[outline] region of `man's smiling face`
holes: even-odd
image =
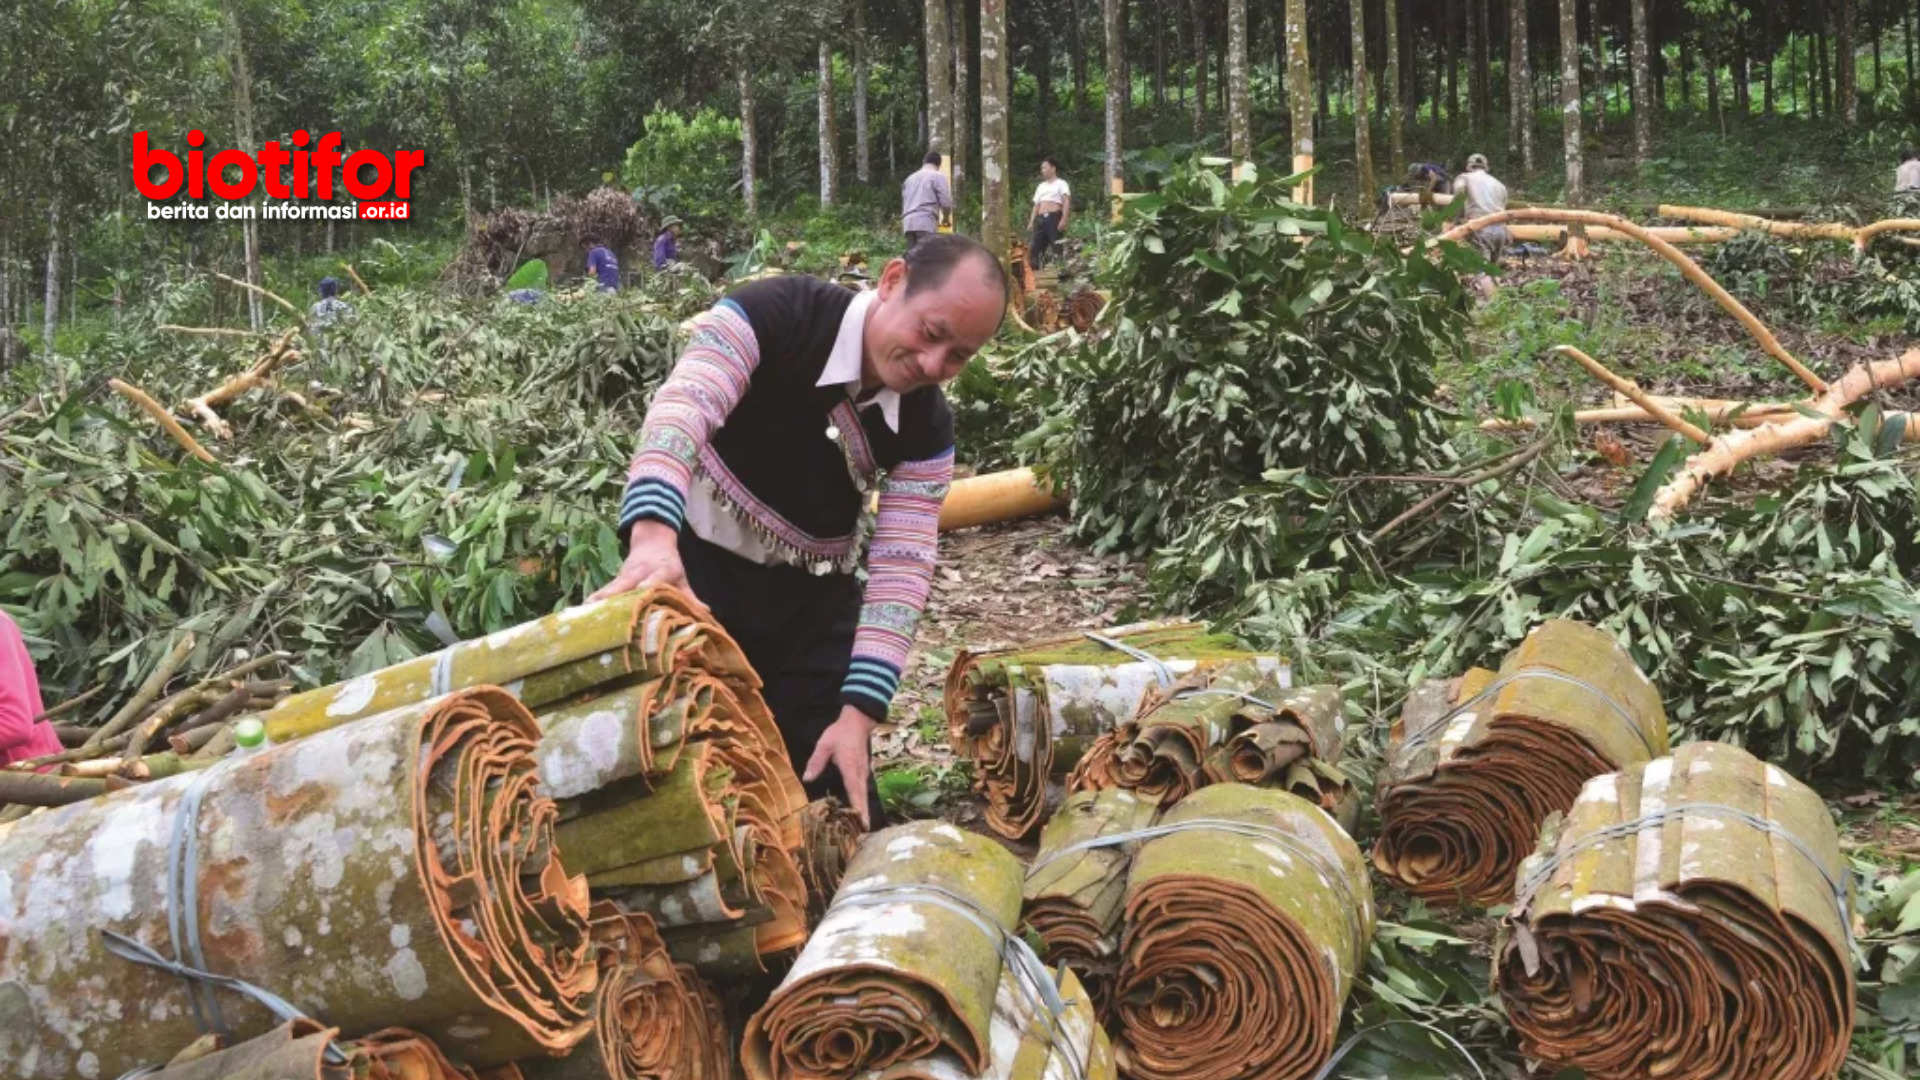
[[[908,269],[904,260],[894,259],[882,272],[877,299],[870,308],[864,336],[863,384],[882,385],[901,394],[956,378],[974,354],[997,332],[1005,310],[1005,297],[996,272],[978,255],[963,257],[940,284],[908,292]]]

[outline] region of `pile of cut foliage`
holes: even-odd
[[[249,365],[262,346],[134,331],[112,337],[83,363],[96,376],[43,413],[16,413],[0,431],[0,600],[34,640],[49,701],[65,698],[106,670],[111,691],[139,684],[181,629],[196,631],[198,644],[187,670],[213,669],[233,650],[288,650],[303,681],[319,684],[380,668],[447,642],[518,624],[598,585],[620,562],[612,517],[647,397],[671,363],[680,320],[711,298],[695,291],[586,296],[532,306],[398,290],[357,298],[358,312],[280,373],[280,389],[257,389],[222,409],[235,434],[226,442],[195,429],[218,463],[196,461],[102,383],[115,375],[174,405]]]

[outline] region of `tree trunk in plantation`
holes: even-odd
[[[1300,171],[1312,166],[1314,154],[1314,92],[1311,63],[1308,51],[1307,0],[1286,0],[1285,32],[1288,46],[1287,78],[1293,154],[1293,170]],[[1308,180],[1294,189],[1295,201],[1312,202],[1312,181]]]
[[[1844,123],[1850,127],[1858,123],[1858,97],[1856,81],[1854,0],[1839,0],[1839,23],[1836,43],[1838,84],[1836,90],[1840,100],[1840,113]]]
[[[1587,20],[1589,27],[1593,65],[1591,87],[1594,97],[1592,116],[1594,129],[1597,135],[1604,132],[1607,111],[1604,52],[1605,44],[1600,25],[1597,0],[1585,0]]]
[[[868,90],[869,70],[866,16],[866,0],[853,0],[853,80],[856,151],[856,181],[864,186],[871,182],[869,134]]]
[[[1386,52],[1382,86],[1379,92],[1386,97],[1390,160],[1389,165],[1389,177],[1396,176],[1406,167],[1404,139],[1405,109],[1400,52],[1399,11],[1399,0],[1383,0],[1386,36]]]
[[[1118,181],[1124,178],[1122,132],[1123,85],[1121,81],[1124,51],[1123,19],[1125,0],[1102,0],[1105,49],[1105,162],[1103,199],[1109,198]]]
[[[1680,109],[1684,112],[1691,112],[1693,98],[1692,89],[1692,79],[1694,54],[1690,35],[1683,34],[1679,42]]]
[[[1153,92],[1156,107],[1164,108],[1166,101],[1165,20],[1165,4],[1153,3],[1149,5],[1153,22],[1154,42],[1154,77]]]
[[[1247,0],[1227,0],[1227,25],[1228,33],[1227,56],[1229,156],[1237,163],[1250,160],[1252,151]]]
[[[1651,76],[1647,0],[1631,0],[1632,48],[1632,93],[1635,166],[1644,166],[1650,158],[1651,127],[1653,108],[1651,90]]]
[[[1477,138],[1483,131],[1486,120],[1481,97],[1481,72],[1477,59],[1479,55],[1482,32],[1479,17],[1479,0],[1465,0],[1467,8],[1465,48],[1468,76],[1467,96],[1468,100],[1468,130],[1470,135]]]
[[[1006,19],[1007,0],[980,0],[980,35],[982,224],[981,239],[984,245],[999,258],[1006,259],[1011,246],[1010,198],[1009,77]]]
[[[757,132],[751,63],[749,58],[742,54],[738,62],[737,75],[742,131],[742,191],[746,216],[750,218],[757,215],[757,187],[755,179],[755,162],[757,154]]]
[[[1355,134],[1355,153],[1359,182],[1359,200],[1356,204],[1356,213],[1369,213],[1378,195],[1373,166],[1370,121],[1369,74],[1366,44],[1366,23],[1365,0],[1349,0],[1352,40],[1351,48],[1353,111]]]
[[[1039,153],[1044,156],[1052,152],[1050,135],[1051,116],[1055,103],[1055,90],[1053,82],[1053,58],[1051,37],[1050,33],[1043,31],[1036,40],[1034,46],[1034,71],[1036,83],[1036,129]]]
[[[1916,60],[1915,41],[1916,30],[1913,4],[1903,4],[1902,21],[1906,63],[1905,74],[1904,99],[1908,109],[1912,109],[1915,98],[1916,73],[1914,69]]]
[[[827,41],[823,39],[818,42],[818,129],[820,176],[819,201],[822,207],[832,206],[836,199],[839,183],[837,155],[836,151],[837,137],[832,67],[832,51]]]
[[[1772,117],[1776,112],[1773,70],[1774,53],[1770,53],[1761,62],[1763,85],[1763,115]],[[1763,12],[1765,40],[1773,40],[1774,20],[1776,16],[1772,5],[1765,5]]]
[[[1491,76],[1491,40],[1492,34],[1488,0],[1473,0],[1479,27],[1479,33],[1473,56],[1475,83],[1479,98],[1480,130],[1486,133],[1490,128],[1493,104]]]
[[[48,243],[42,327],[43,337],[43,356],[47,361],[52,362],[60,298],[59,281],[60,254],[59,203],[57,196],[48,210]],[[62,397],[66,394],[64,368],[57,368],[56,373]]]
[[[1524,174],[1531,174],[1535,166],[1535,144],[1536,110],[1534,102],[1534,79],[1531,67],[1528,0],[1513,0],[1510,30],[1512,41],[1510,52],[1510,63],[1515,69],[1513,84],[1518,103],[1514,110],[1519,120],[1522,170]]]
[[[1561,104],[1563,112],[1564,136],[1563,144],[1566,162],[1566,182],[1565,201],[1571,205],[1578,205],[1583,198],[1582,137],[1582,103],[1580,81],[1580,57],[1577,10],[1578,0],[1559,0],[1561,67]]]
[[[952,158],[951,181],[957,203],[960,191],[966,186],[969,165],[973,156],[973,133],[969,70],[971,66],[971,50],[967,16],[969,5],[966,0],[948,5],[952,20],[952,49],[954,58],[953,91],[953,131],[950,151]]]
[[[1328,43],[1325,27],[1329,20],[1322,18],[1316,21],[1309,21],[1309,32],[1317,35],[1317,40],[1312,42],[1318,122],[1324,125],[1329,123],[1332,115],[1329,100],[1330,90],[1334,81],[1330,60],[1334,54],[1332,46]]]
[[[1873,65],[1873,87],[1868,96],[1869,110],[1871,115],[1873,105],[1877,102],[1879,92],[1883,84],[1882,47],[1882,29],[1879,19],[1874,19],[1871,31],[1871,48]]]
[[[1459,38],[1459,6],[1464,0],[1445,0],[1444,23],[1444,42],[1439,51],[1445,68],[1447,103],[1447,123],[1450,128],[1457,129],[1460,111],[1458,80],[1459,60],[1457,45]]]
[[[1068,0],[1068,40],[1074,100],[1073,105],[1075,115],[1078,120],[1085,121],[1089,114],[1088,63],[1082,15],[1081,0]]]
[[[1190,103],[1193,130],[1196,138],[1205,134],[1208,85],[1207,43],[1208,39],[1205,0],[1190,0],[1189,6],[1192,22],[1192,40],[1194,72],[1194,93]]]
[[[924,20],[928,113],[928,150],[950,154],[952,141],[952,61],[947,0],[924,0]]]
[[[1706,72],[1706,90],[1709,108],[1709,115],[1724,137],[1726,131],[1725,118],[1723,110],[1718,75],[1718,66],[1717,61],[1710,59]]]

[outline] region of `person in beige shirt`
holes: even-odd
[[[1476,153],[1467,158],[1466,170],[1452,182],[1455,201],[1464,220],[1473,220],[1507,210],[1508,191],[1505,185],[1487,171],[1488,162],[1484,155]],[[1495,225],[1475,231],[1470,240],[1486,261],[1497,264],[1506,253],[1511,241],[1510,233],[1504,225]],[[1491,295],[1495,287],[1490,275],[1478,274],[1469,282],[1483,297]]]
[[[1896,193],[1920,192],[1920,150],[1909,148],[1902,151],[1900,163],[1897,167],[1895,189]]]

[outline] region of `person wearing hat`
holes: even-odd
[[[332,276],[326,276],[318,284],[318,291],[321,298],[310,308],[310,328],[315,331],[324,331],[339,321],[351,317],[354,312],[352,305],[339,297],[340,282]]]
[[[677,241],[683,226],[682,220],[675,216],[670,216],[665,219],[653,245],[652,264],[656,271],[665,271],[677,262]]]
[[[1483,154],[1475,153],[1467,159],[1465,171],[1453,181],[1453,191],[1463,219],[1469,221],[1507,210],[1508,188],[1488,172],[1488,160]],[[1512,241],[1506,226],[1497,225],[1481,229],[1472,234],[1471,242],[1487,261],[1497,265]],[[1484,296],[1492,294],[1494,284],[1488,275],[1481,274],[1474,277],[1471,285]]]
[[[591,600],[656,584],[684,588],[705,604],[752,664],[791,760],[813,798],[837,785],[861,820],[878,826],[882,813],[869,762],[871,730],[888,716],[936,573],[938,517],[954,471],[954,417],[942,389],[997,332],[1007,307],[1008,278],[998,256],[967,236],[935,233],[884,266],[873,289],[856,292],[807,274],[781,274],[741,286],[696,320],[690,340],[645,413],[618,518],[617,534],[628,549],[624,565]]]

